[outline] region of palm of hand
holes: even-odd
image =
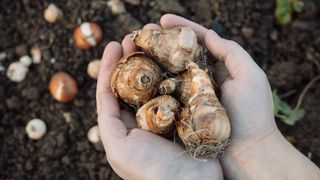
[[[123,177],[127,177],[129,179],[168,179],[168,177],[174,177],[182,179],[206,178],[222,177],[222,174],[220,166],[217,160],[210,160],[206,162],[196,161],[189,156],[189,154],[185,153],[181,146],[151,133],[138,129],[133,129],[126,137],[111,146],[107,147],[112,153],[108,159],[109,162],[117,173]]]
[[[196,161],[189,156],[182,147],[167,140],[139,129],[135,129],[133,124],[134,118],[127,111],[120,111],[119,106],[111,91],[110,84],[110,74],[116,63],[122,56],[136,50],[128,36],[123,40],[122,45],[115,42],[109,43],[105,50],[102,63],[100,69],[97,91],[97,102],[99,118],[99,125],[101,133],[101,138],[104,144],[109,162],[116,172],[122,177],[128,179],[164,179],[168,177],[176,177],[185,179],[222,178],[222,171],[218,160],[211,159],[206,162]],[[215,75],[221,85],[222,103],[226,108],[231,119],[232,133],[232,144],[227,150],[224,159],[228,158],[231,154],[241,152],[248,144],[251,145],[270,133],[269,131],[275,127],[274,122],[270,121],[274,117],[269,117],[272,112],[272,101],[271,92],[268,83],[264,74],[247,53],[239,46],[229,41],[222,39],[215,34],[200,26],[187,20],[175,17],[173,21],[170,17],[161,19],[161,26],[167,27],[179,24],[187,25],[194,29],[200,37],[204,39],[207,46],[211,53],[219,59],[224,61],[224,65],[219,64]],[[159,28],[159,26],[153,24],[145,28]],[[232,161],[223,161],[225,166],[231,165]],[[256,104],[256,102],[265,102],[261,104]],[[272,128],[266,128],[267,125]],[[134,128],[131,131],[127,129]]]

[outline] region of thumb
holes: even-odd
[[[245,75],[253,73],[251,72],[256,72],[260,70],[259,66],[256,64],[250,56],[240,45],[233,41],[224,39],[222,38],[216,33],[212,30],[208,30],[205,35],[204,40],[206,45],[209,50],[218,60],[223,61],[226,67],[232,78],[240,78],[244,76]]]

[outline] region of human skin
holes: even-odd
[[[235,42],[221,38],[216,33],[188,20],[178,16],[167,14],[160,19],[161,27],[155,24],[149,24],[144,28],[164,28],[176,25],[186,25],[190,27],[197,33],[198,37],[203,39],[209,50],[219,61],[215,66],[214,76],[217,81],[221,91],[221,102],[226,109],[230,118],[232,128],[231,143],[221,160],[209,159],[205,162],[191,159],[182,147],[158,136],[136,128],[134,118],[127,110],[120,110],[119,105],[110,88],[110,75],[118,60],[123,56],[138,49],[130,40],[129,35],[125,37],[121,44],[114,42],[109,43],[104,51],[98,80],[97,95],[98,120],[102,139],[106,152],[108,161],[113,168],[122,178],[129,179],[223,179],[222,168],[225,177],[229,179],[320,179],[319,168],[294,148],[281,134],[276,126],[273,114],[273,103],[270,85],[265,74],[247,53]]]

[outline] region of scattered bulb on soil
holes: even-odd
[[[41,61],[41,49],[38,47],[34,47],[31,49],[32,59],[34,64],[39,64]]]
[[[1,61],[5,60],[7,56],[6,52],[0,52],[0,61]]]
[[[76,96],[78,91],[77,84],[76,80],[71,76],[68,74],[64,72],[58,72],[52,77],[49,86],[49,88],[52,96],[57,100],[64,103],[73,100]]]
[[[62,14],[63,15],[61,10],[54,4],[49,4],[49,6],[45,9],[44,14],[44,18],[47,22],[52,23],[54,23],[62,18]]]
[[[109,0],[107,3],[107,4],[111,10],[111,11],[114,15],[121,14],[126,12],[125,6],[121,0]]]
[[[77,47],[83,49],[87,49],[91,48],[95,46],[101,41],[102,37],[102,31],[100,27],[95,23],[88,22],[84,22],[86,23],[83,23],[77,28],[76,29],[73,36],[74,42]]]
[[[35,140],[37,140],[43,137],[43,136],[46,132],[47,128],[45,122],[40,119],[34,119],[30,121],[29,121],[25,129],[29,138]]]
[[[26,66],[30,66],[32,64],[32,60],[30,56],[26,55],[25,55],[21,57],[20,57],[19,61]]]
[[[95,79],[97,79],[99,72],[101,60],[96,59],[96,60],[91,61],[88,65],[87,70],[88,75],[92,78]]]
[[[18,61],[10,64],[7,71],[7,76],[11,81],[16,82],[20,82],[24,80],[27,74],[28,70],[28,66],[27,66],[23,63],[19,61]]]
[[[87,135],[88,140],[93,143],[98,143],[100,140],[100,136],[99,129],[98,125],[94,125],[96,126],[91,127],[88,132]]]

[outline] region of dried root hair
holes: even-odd
[[[195,159],[219,158],[223,156],[225,148],[230,144],[230,140],[228,139],[222,142],[219,142],[212,139],[201,140],[199,139],[200,133],[202,136],[204,132],[208,131],[207,129],[203,129],[201,130],[193,131],[187,135],[185,139],[183,140],[182,140],[186,148],[186,150],[190,155],[192,157]],[[179,123],[183,123],[185,122],[177,122]],[[189,126],[191,125],[187,125],[186,122],[185,125]],[[192,129],[191,126],[190,129]]]

